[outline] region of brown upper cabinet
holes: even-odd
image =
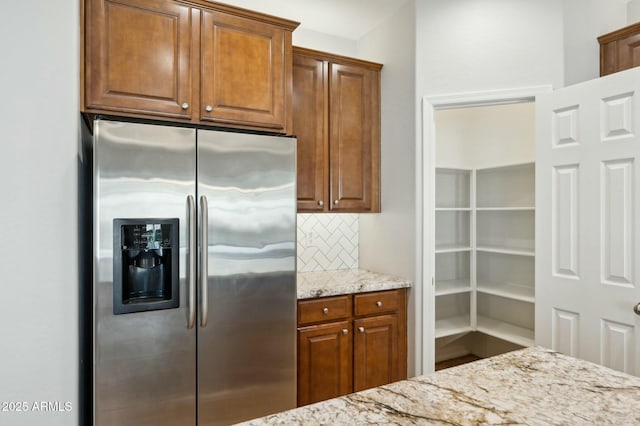
[[[600,45],[600,76],[604,76],[613,73],[635,67],[640,66],[640,23],[637,23],[598,37],[598,41]]]
[[[81,110],[86,113],[118,115],[260,130],[291,134],[291,104],[292,82],[291,35],[298,23],[217,3],[199,0],[85,0],[83,11],[83,53]]]
[[[298,212],[380,212],[380,72],[383,65],[379,64],[293,46],[293,134],[298,138]]]

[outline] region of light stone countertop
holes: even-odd
[[[391,424],[404,425],[505,425],[640,425],[640,378],[622,373],[585,361],[573,358],[539,347],[533,347],[443,370],[433,374],[405,380],[258,419],[245,423],[249,425],[387,425]]]
[[[375,291],[411,287],[412,283],[408,280],[400,277],[377,273],[361,269],[350,269],[346,270],[312,272],[297,272],[297,298],[302,299]]]

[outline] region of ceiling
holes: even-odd
[[[374,28],[397,10],[409,0],[267,0],[220,0],[220,2],[285,18],[300,22],[300,28],[319,32],[353,40],[357,40]]]

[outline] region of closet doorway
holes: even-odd
[[[423,250],[423,372],[433,372],[436,363],[452,365],[475,357],[484,358],[534,344],[535,304],[534,274],[535,266],[535,95],[550,90],[544,87],[478,94],[431,97],[424,98],[423,143],[424,201]]]

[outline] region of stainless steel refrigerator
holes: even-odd
[[[296,238],[295,138],[282,137],[103,120],[94,120],[91,140],[93,187],[93,419],[96,425],[207,425],[228,424],[296,407],[295,334],[296,284],[295,276]]]

